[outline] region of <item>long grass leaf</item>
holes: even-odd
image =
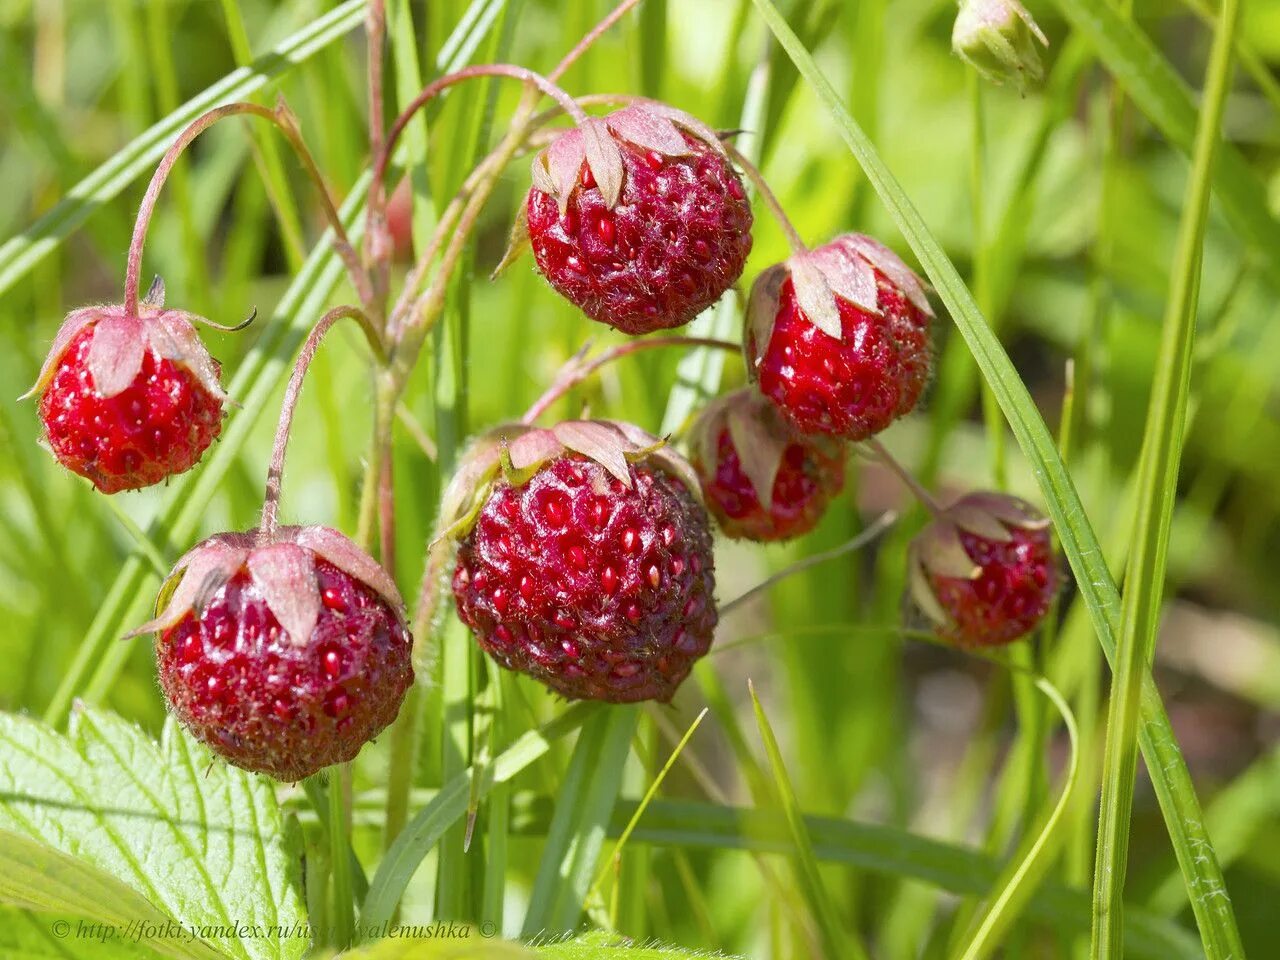
[[[1001,344],[997,341],[950,259],[869,140],[849,114],[833,87],[769,0],[754,0],[758,9],[833,118],[840,133],[923,266],[999,402],[1044,495],[1046,505],[1105,654],[1113,659],[1120,625],[1120,596],[1078,495],[1056,449],[1055,442]],[[1153,680],[1147,671],[1142,684],[1140,744],[1206,945],[1239,940],[1235,920],[1203,818],[1195,789]]]
[[[1132,538],[1108,718],[1095,876],[1093,954],[1100,960],[1123,956],[1123,889],[1127,868],[1130,826],[1137,764],[1136,736],[1143,675],[1153,656],[1166,571],[1170,528],[1175,504],[1188,403],[1204,237],[1208,216],[1211,178],[1221,135],[1220,129],[1233,74],[1235,30],[1239,11],[1238,0],[1224,0],[1209,62],[1192,169],[1183,208],[1158,359],[1138,469],[1139,497]],[[1244,955],[1233,926],[1203,928],[1209,956],[1224,958]],[[1214,900],[1226,900],[1224,889],[1213,890]],[[1199,891],[1201,904],[1210,891]]]

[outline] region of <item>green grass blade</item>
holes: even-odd
[[[1091,41],[1103,63],[1140,110],[1171,143],[1190,156],[1193,151],[1200,108],[1187,84],[1135,21],[1125,18],[1110,0],[1055,0],[1056,5],[1070,24]],[[1212,177],[1214,190],[1234,228],[1266,259],[1273,276],[1280,274],[1280,224],[1271,213],[1265,184],[1235,147],[1223,145]]]
[[[315,54],[362,23],[364,0],[348,0],[296,33],[248,67],[237,69],[146,130],[68,191],[66,198],[30,227],[0,247],[0,295],[9,290],[98,208],[112,199],[157,162],[177,134],[195,117],[221,104],[244,99]]]
[[[1209,62],[1192,169],[1183,208],[1158,359],[1138,469],[1139,485],[1138,513],[1134,525],[1108,720],[1095,873],[1093,954],[1101,960],[1123,956],[1123,887],[1126,874],[1137,760],[1136,740],[1143,675],[1153,656],[1167,566],[1169,535],[1175,504],[1187,412],[1204,239],[1208,215],[1211,179],[1234,62],[1234,38],[1239,9],[1238,0],[1224,0]],[[1233,926],[1203,928],[1209,957],[1225,958],[1244,955]]]
[[[829,958],[868,957],[865,948],[845,930],[839,914],[823,882],[803,815],[788,776],[776,738],[754,688],[749,682],[750,693],[757,723],[771,767],[776,794],[789,827],[795,851],[797,876],[818,926],[826,954]]]
[[[812,841],[814,856],[819,862],[845,865],[880,876],[910,878],[962,897],[984,897],[998,882],[1002,867],[996,859],[975,850],[918,835],[898,828],[816,816],[804,816],[804,826]],[[775,812],[716,804],[658,799],[653,801],[633,832],[630,842],[653,844],[690,851],[738,850],[767,855],[794,853],[789,823]],[[1202,960],[1203,954],[1195,935],[1173,922],[1133,906],[1126,911],[1126,943],[1133,957],[1157,960]],[[1025,916],[1066,934],[1088,933],[1091,902],[1087,891],[1067,888],[1053,879],[1036,890],[1027,903]],[[546,831],[546,803],[539,810],[517,814],[517,832],[534,834]],[[635,801],[621,800],[609,827],[609,836],[619,836],[635,810]]]
[[[393,843],[374,875],[360,912],[362,929],[373,929],[390,920],[407,885],[423,859],[450,826],[466,816],[472,789],[472,777],[469,769],[447,781],[431,801],[410,822]],[[578,703],[539,729],[529,731],[516,740],[484,770],[478,792],[483,798],[495,784],[506,782],[545,754],[553,743],[600,714],[602,707],[595,703]]]
[[[1070,740],[1070,754],[1059,798],[1023,855],[1017,857],[1005,868],[997,885],[997,891],[964,947],[957,955],[963,960],[978,960],[989,956],[1000,947],[1009,928],[1018,919],[1051,865],[1060,837],[1058,828],[1073,796],[1078,772],[1079,748],[1075,718],[1069,706],[1058,690],[1044,678],[1036,678],[1035,685],[1056,708],[1063,719]]]
[[[606,825],[618,800],[624,766],[640,715],[636,706],[612,706],[582,730],[568,769],[559,786],[558,799],[521,933],[525,938],[571,930],[577,926],[603,843]]]
[[[996,340],[954,265],[871,143],[866,138],[808,52],[789,29],[769,0],[755,0],[757,7],[832,116],[841,134],[936,288],[1000,404],[1042,490],[1049,513],[1105,654],[1113,659],[1120,622],[1119,595],[1081,501],[1057,451],[1055,442],[1002,346]],[[1229,901],[1220,894],[1226,887],[1205,828],[1195,789],[1155,684],[1147,671],[1142,684],[1140,744],[1206,945],[1239,939]],[[1202,897],[1199,891],[1217,891],[1213,897]]]

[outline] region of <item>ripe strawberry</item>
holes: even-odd
[[[593,319],[634,335],[684,325],[717,300],[740,276],[751,247],[752,214],[742,185],[715,133],[694,118],[663,104],[644,101],[564,132],[533,160],[533,182],[523,211],[537,266],[554,288]],[[526,227],[516,222],[517,243]]]
[[[1050,538],[1049,521],[1031,505],[1015,497],[985,492],[968,494],[936,517],[912,543],[910,561],[912,597],[934,624],[940,636],[962,646],[990,646],[1008,643],[1031,632],[1045,616],[1058,589],[1058,575]]]
[[[749,303],[746,342],[748,369],[764,395],[773,401],[792,426],[804,433],[834,435],[853,442],[872,436],[915,407],[928,377],[931,363],[930,322],[933,315],[922,282],[893,252],[868,236],[851,233],[766,270],[755,282]]]
[[[686,461],[635,426],[604,421],[569,421],[548,430],[521,426],[483,439],[473,450],[447,496],[444,516],[458,519],[452,531],[460,540],[452,584],[460,619],[471,629],[481,647],[504,667],[531,675],[565,697],[620,702],[670,699],[697,659],[708,651],[717,620],[709,520],[696,495],[697,481]]]
[[[829,438],[804,436],[790,429],[772,404],[751,387],[734,392],[710,405],[699,418],[693,432],[692,463],[701,483],[704,498],[723,531],[730,536],[764,542],[786,540],[808,532],[817,524],[831,499],[842,491],[844,480],[844,453],[839,444]]]
[[[155,632],[158,678],[171,709],[190,733],[230,763],[291,783],[330,765],[353,759],[363,745],[393,720],[412,681],[411,641],[403,621],[403,603],[389,574],[344,535],[324,527],[281,527],[271,543],[260,544],[257,532],[220,534],[203,541],[180,559],[160,593],[157,618],[133,633]]]
[[[38,411],[54,456],[68,469],[91,480],[100,491],[107,494],[149,486],[193,467],[220,431],[225,395],[219,383],[220,365],[207,353],[194,328],[191,315],[144,302],[137,316],[128,316],[120,305],[96,306],[74,311],[63,321],[35,385],[26,396],[42,392]]]

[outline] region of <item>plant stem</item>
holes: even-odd
[[[730,143],[722,141],[722,145],[731,159],[741,167],[756,187],[766,206],[783,231],[794,254],[806,253],[808,248],[765,179],[759,168]]]
[[[640,0],[623,0],[570,50],[547,76],[548,80],[555,82],[606,32],[616,24],[626,12],[639,4]]]
[[[386,21],[385,0],[369,0],[365,20],[367,60],[367,106],[370,156],[379,157],[384,153],[385,129],[383,92],[384,50],[386,35]],[[366,231],[364,240],[365,264],[370,276],[371,294],[380,316],[384,310],[389,284],[390,265],[393,248],[387,232],[385,183],[376,179],[368,196],[366,211]]]
[[[397,140],[414,115],[440,93],[457,84],[476,77],[506,77],[530,84],[553,99],[577,123],[584,123],[589,118],[574,99],[548,79],[537,73],[520,66],[508,64],[475,65],[441,77],[429,83],[395,120],[389,131],[381,152],[376,158],[370,195],[384,188],[386,171]]]
[[[1214,162],[1222,135],[1221,125],[1233,73],[1234,42],[1240,0],[1223,0],[1207,69],[1192,166],[1180,224],[1158,359],[1138,469],[1140,497],[1125,585],[1109,711],[1094,883],[1092,955],[1100,960],[1123,957],[1123,892],[1127,861],[1138,746],[1137,739],[1143,678],[1153,657],[1167,564],[1169,536],[1186,420],[1200,278]]]
[[[260,543],[270,543],[275,536],[283,468],[294,415],[306,373],[324,337],[338,320],[349,317],[359,322],[376,354],[381,352],[380,336],[367,317],[359,308],[347,305],[334,308],[326,313],[312,328],[298,356],[282,402],[281,413],[275,436],[268,474],[264,502],[258,534]]]
[[[551,385],[531,406],[521,419],[523,424],[531,424],[555,402],[602,367],[635,352],[648,349],[674,346],[681,347],[706,347],[741,353],[741,345],[735,342],[712,338],[677,336],[632,340],[608,349],[589,361],[584,361],[585,348],[569,360],[562,368]]]
[[[346,853],[349,847],[350,823],[348,814],[349,806],[346,799],[345,776],[349,770],[349,764],[339,764],[329,768],[328,788],[329,822],[328,826],[333,900],[333,912],[332,919],[335,947],[342,951],[351,945],[354,934],[354,899],[352,894],[351,865]]]
[[[720,605],[718,612],[721,619],[756,596],[766,591],[779,582],[811,568],[855,551],[868,544],[896,521],[897,513],[891,510],[882,514],[855,537],[833,548],[809,556],[789,566],[767,578],[732,600]]]
[[[250,102],[236,102],[212,109],[191,122],[178,136],[158,164],[142,200],[135,224],[127,257],[124,306],[127,313],[136,315],[139,304],[139,291],[143,251],[146,235],[160,192],[180,155],[201,133],[222,119],[237,115],[253,115],[269,121],[279,128],[296,151],[308,176],[319,190],[327,219],[334,235],[334,245],[364,302],[368,288],[368,279],[356,256],[334,202],[314,160],[301,137],[292,114],[281,99],[274,111]]]
[[[933,496],[923,486],[906,467],[902,465],[876,437],[872,436],[862,442],[875,454],[875,456],[894,473],[924,507],[935,517],[939,517],[944,511]]]

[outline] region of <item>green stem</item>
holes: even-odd
[[[1143,678],[1153,655],[1166,570],[1169,532],[1177,491],[1177,477],[1186,420],[1200,276],[1214,160],[1221,137],[1221,124],[1232,76],[1235,32],[1240,0],[1223,0],[1207,74],[1189,182],[1180,225],[1160,348],[1139,467],[1140,497],[1122,607],[1122,619],[1109,712],[1094,888],[1093,955],[1100,960],[1123,957],[1123,889],[1126,870],[1137,755],[1136,738]]]
[[[342,852],[348,849],[350,842],[350,823],[346,793],[346,779],[350,771],[349,763],[329,767],[328,800],[328,827],[331,874],[334,945],[341,950],[350,946],[354,937],[354,902],[350,859]]]

